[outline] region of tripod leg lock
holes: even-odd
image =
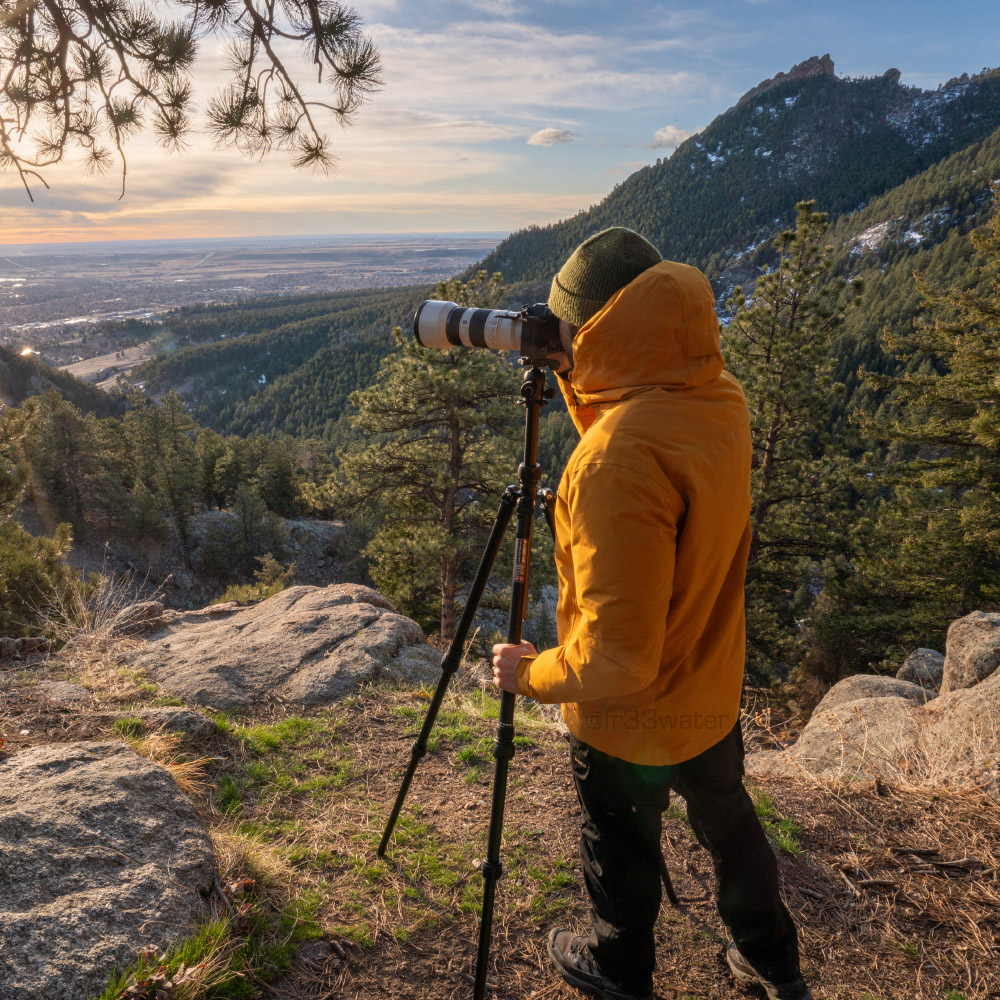
[[[484,879],[496,882],[503,876],[503,867],[502,863],[499,859],[494,862],[487,860],[483,860],[480,865],[480,870]]]
[[[413,759],[422,759],[426,754],[428,749],[426,743],[422,743],[419,739],[412,744],[411,753]]]
[[[513,758],[516,751],[513,744],[514,728],[512,725],[501,723],[498,727],[497,735],[493,745],[493,756],[498,761],[504,761],[509,763]]]

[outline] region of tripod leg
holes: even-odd
[[[671,905],[676,908],[681,908],[673,886],[666,860],[661,851],[659,857],[660,873],[666,894]]]
[[[501,699],[500,718],[493,752],[496,763],[488,838],[487,857],[481,865],[481,872],[484,878],[483,897],[474,996],[475,1000],[484,1000],[488,969],[496,885],[503,873],[500,855],[509,765],[514,755],[514,727],[513,723],[515,696],[505,691]]]
[[[507,640],[509,644],[520,644],[527,606],[533,521],[541,470],[537,463],[538,420],[540,408],[545,402],[545,375],[534,367],[526,376],[522,388],[522,398],[526,404],[524,460],[519,467],[520,495],[517,506],[516,544]],[[496,885],[503,872],[500,854],[506,798],[509,765],[514,755],[514,723],[515,695],[505,691],[501,696],[500,716],[493,751],[496,760],[486,858],[481,867],[484,883],[474,994],[474,1000],[484,1000],[488,970]]]
[[[556,494],[550,489],[544,488],[539,491],[538,495],[543,505],[543,511],[550,534],[554,542],[556,541],[556,529],[554,517],[554,513],[556,501]]]
[[[507,528],[518,501],[519,491],[516,487],[508,487],[501,498],[500,506],[454,637],[442,661],[442,674],[429,706],[419,734],[412,747],[410,760],[377,851],[379,858],[384,855],[419,762],[426,753],[428,740],[450,681],[461,661],[467,636]]]

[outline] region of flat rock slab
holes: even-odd
[[[0,760],[0,996],[7,1000],[80,1000],[88,996],[100,996],[114,967],[126,967],[146,944],[163,949],[188,934],[207,913],[206,901],[217,874],[208,834],[193,805],[181,794],[168,772],[118,741],[42,745]]]
[[[51,701],[70,704],[76,703],[89,702],[91,698],[90,692],[81,685],[67,681],[45,681],[38,685],[38,691]]]
[[[175,617],[149,636],[146,646],[131,655],[132,662],[155,678],[164,690],[190,704],[208,705],[219,710],[251,706],[270,696],[304,704],[329,704],[354,692],[361,684],[378,679],[395,679],[421,684],[440,677],[440,653],[428,644],[418,624],[396,612],[386,599],[371,589],[350,583],[324,587],[293,587],[252,607],[224,606],[210,616],[200,612]]]

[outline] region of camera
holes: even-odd
[[[424,347],[439,349],[458,347],[486,348],[499,351],[513,351],[537,364],[549,362],[563,350],[559,335],[559,320],[544,303],[536,303],[517,312],[464,307],[453,302],[426,300],[417,308],[414,320],[414,333],[417,340]]]

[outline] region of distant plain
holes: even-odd
[[[485,257],[505,233],[444,234],[142,241],[78,244],[0,245],[0,344],[35,346],[34,340],[50,341],[53,334],[104,321],[133,318],[151,319],[175,307],[203,303],[229,303],[252,297],[311,294],[356,289],[425,284],[448,278]]]

